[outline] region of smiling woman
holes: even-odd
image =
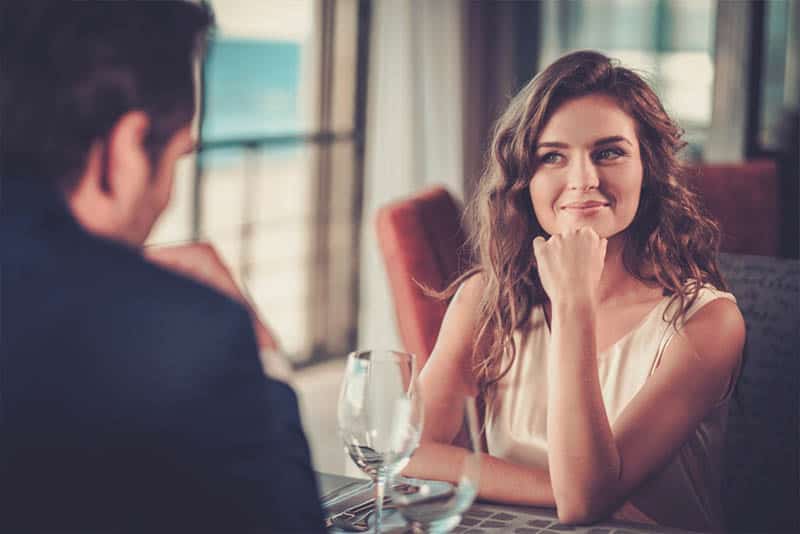
[[[530,182],[530,193],[536,217],[544,230],[552,235],[583,226],[592,227],[601,237],[621,239],[621,232],[632,222],[638,206],[643,172],[634,120],[620,108],[612,98],[601,95],[590,95],[567,102],[555,112],[544,129],[536,148],[538,166]]]
[[[436,344],[421,377],[426,424],[421,447],[406,471],[409,475],[453,481],[464,452],[453,445],[460,431],[456,399],[466,394],[481,395],[487,453],[483,458],[480,496],[499,502],[555,506],[562,522],[587,523],[612,514],[697,530],[717,529],[722,523],[719,499],[720,459],[728,400],[737,377],[744,338],[744,323],[732,295],[726,291],[717,266],[718,228],[700,211],[695,196],[681,184],[683,170],[676,154],[682,148],[681,131],[664,110],[655,93],[638,75],[596,52],[581,51],[560,58],[522,89],[496,124],[489,162],[472,205],[476,266],[450,287],[451,300]]]

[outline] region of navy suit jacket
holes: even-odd
[[[19,180],[4,179],[0,191],[2,206],[0,226],[0,531],[266,532],[323,531],[315,477],[292,389],[263,375],[250,317],[243,307],[218,292],[145,261],[137,250],[88,234],[70,214],[62,197],[45,186]]]

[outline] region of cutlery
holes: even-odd
[[[342,511],[331,514],[325,521],[326,528],[335,528],[348,531],[361,532],[365,531],[369,528],[367,522],[370,515],[374,510],[375,497],[371,497],[361,502],[349,507]],[[400,483],[394,486],[395,491],[405,494],[412,494],[419,491],[419,487],[405,483]],[[392,503],[390,498],[385,496],[383,502],[386,509],[393,509],[397,507]]]
[[[346,531],[355,532],[364,532],[370,529],[369,520],[376,510],[371,505],[355,513],[344,515],[337,515],[330,520],[331,527]],[[396,506],[384,501],[385,511],[396,509]]]
[[[374,510],[373,505],[376,499],[373,497],[330,516],[326,520],[326,528],[336,527],[343,530],[358,531],[366,530],[366,520],[370,511]],[[385,496],[383,502],[388,509],[389,502],[389,498]],[[365,526],[364,530],[360,529],[362,522]]]
[[[333,503],[344,500],[344,498],[349,497],[369,489],[372,484],[368,481],[358,480],[345,485],[328,492],[321,497],[320,500],[324,508],[330,508]]]

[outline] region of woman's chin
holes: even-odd
[[[553,228],[545,229],[550,235],[565,234],[583,228],[590,228],[595,231],[600,238],[609,239],[623,235],[630,225],[615,224],[616,221],[603,220],[595,217],[564,217],[557,221]],[[552,229],[555,232],[548,232]]]
[[[583,228],[589,228],[595,231],[600,238],[605,238],[611,235],[607,226],[598,221],[582,220],[571,220],[569,221],[565,221],[566,224],[560,224],[557,229],[556,234],[565,234],[576,231]]]

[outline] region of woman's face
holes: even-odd
[[[604,239],[621,234],[632,222],[638,207],[643,178],[643,169],[634,119],[620,109],[613,99],[604,95],[589,95],[568,101],[557,109],[543,129],[535,149],[537,167],[529,186],[530,194],[536,217],[543,229],[550,235],[559,234],[580,227],[591,227]]]

